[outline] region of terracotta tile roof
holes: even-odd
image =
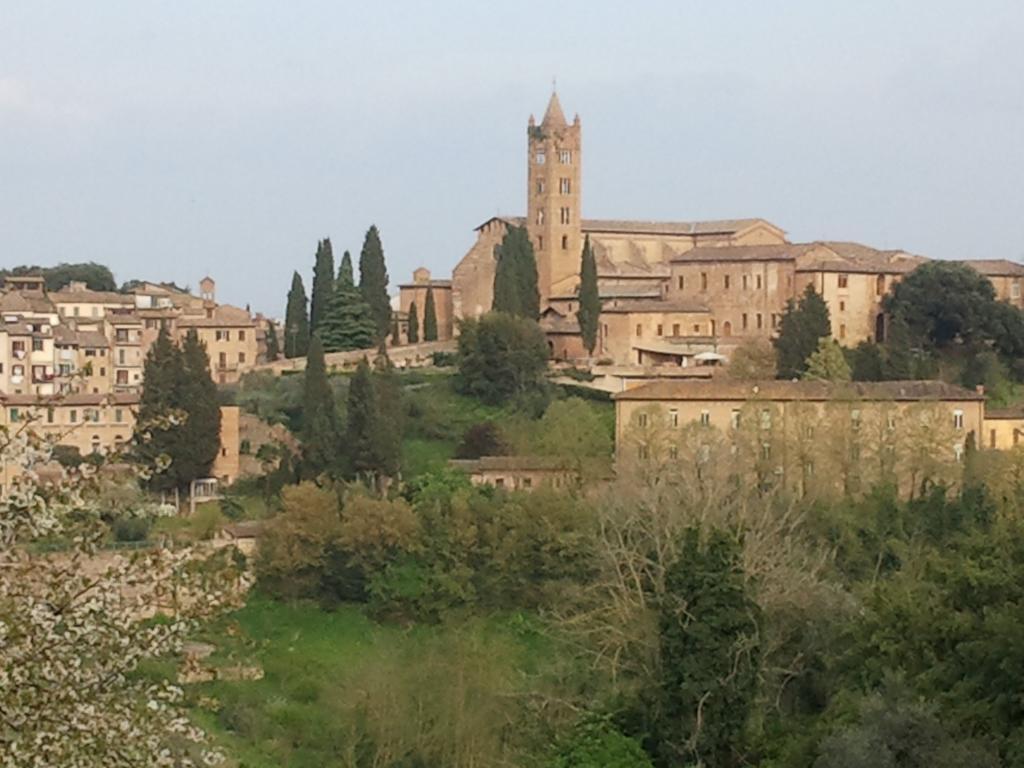
[[[880,250],[859,243],[843,241],[822,241],[815,244],[824,247],[828,251],[815,253],[816,258],[799,259],[797,265],[797,271],[833,271],[853,273],[886,274],[907,274],[928,259],[898,250]],[[838,258],[830,258],[829,251]]]
[[[1001,259],[995,260],[965,260],[957,262],[973,268],[984,275],[991,276],[1020,276],[1024,275],[1024,265],[1009,260]]]
[[[1019,404],[1017,405],[999,409],[990,409],[986,408],[985,413],[985,419],[992,419],[1001,420],[1005,419],[1012,420],[1024,419],[1024,405]]]
[[[570,468],[565,460],[559,457],[539,456],[485,456],[478,459],[462,460],[452,460],[448,462],[454,467],[468,471],[568,471]]]
[[[693,262],[700,263],[715,262],[794,261],[800,256],[820,246],[813,244],[783,244],[736,246],[699,246],[670,259],[673,264]]]
[[[94,291],[87,289],[70,289],[66,287],[59,291],[48,293],[49,298],[56,304],[87,303],[113,304],[134,306],[134,297],[116,292],[100,291]]]
[[[0,312],[30,312],[38,314],[53,314],[57,312],[55,307],[45,296],[22,293],[15,290],[0,294]]]
[[[657,381],[615,394],[613,398],[619,400],[710,400],[741,401],[758,400],[777,401],[846,399],[884,401],[948,400],[984,400],[984,396],[974,391],[939,381],[911,381],[857,382],[842,384],[818,381],[797,381],[769,380],[753,383],[717,379],[709,382],[685,382]]]
[[[545,333],[560,334],[568,334],[575,335],[580,333],[580,328],[578,320],[575,314],[569,316],[563,315],[551,309],[547,309],[543,314],[539,322],[540,327]]]
[[[583,219],[581,223],[582,232],[589,233],[664,235],[733,235],[758,224],[764,224],[778,230],[780,228],[761,218],[736,219],[680,222],[623,220]]]
[[[193,315],[189,314],[182,315],[178,320],[178,325],[182,327],[252,327],[254,322],[249,312],[240,308],[224,304],[214,308],[212,317],[208,317],[204,314]]]
[[[16,406],[58,406],[62,405],[75,406],[86,406],[119,405],[130,406],[139,404],[140,397],[139,393],[112,393],[106,394],[84,393],[73,393],[61,395],[45,396],[29,394],[0,394],[0,403]]]

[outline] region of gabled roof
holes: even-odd
[[[184,327],[249,327],[253,325],[253,319],[248,311],[231,305],[222,304],[213,308],[213,317],[208,317],[204,314],[193,315],[189,314],[182,315],[177,321],[179,326]]]
[[[56,304],[89,303],[105,304],[134,305],[134,300],[132,296],[115,292],[105,291],[94,291],[87,289],[79,289],[71,290],[66,287],[58,291],[49,293],[49,298]]]
[[[900,381],[837,383],[818,381],[800,381],[768,380],[757,382],[748,382],[717,379],[707,382],[656,381],[613,395],[614,400],[660,401],[664,400],[735,401],[824,401],[828,400],[901,401],[935,400],[984,401],[984,396],[976,391],[938,381]]]
[[[727,246],[699,246],[674,257],[671,263],[704,262],[723,262],[793,261],[798,257],[819,246],[814,243],[809,244],[786,244]]]
[[[1001,259],[995,260],[965,260],[958,262],[976,270],[980,273],[987,276],[1020,276],[1024,275],[1024,265],[1009,260]]]
[[[582,219],[581,228],[584,233],[593,234],[605,233],[610,234],[682,235],[700,236],[719,235],[734,235],[758,225],[766,226],[784,234],[782,229],[762,218],[744,218],[736,219],[680,222],[623,220]]]

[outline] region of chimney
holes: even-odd
[[[975,388],[977,394],[984,396],[985,394],[985,389],[984,385],[980,384],[978,384]]]

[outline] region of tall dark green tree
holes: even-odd
[[[322,344],[318,335],[314,335],[310,343],[304,377],[302,403],[302,425],[300,436],[302,455],[302,475],[308,479],[338,470],[341,449],[340,431],[333,391],[327,375]]]
[[[426,294],[424,309],[423,334],[423,340],[427,342],[438,340],[438,327],[434,295],[431,287],[428,286]]]
[[[391,345],[396,346],[401,345],[401,337],[399,319],[397,313],[392,316],[392,326],[390,335],[391,339]]]
[[[294,272],[291,287],[289,291],[285,318],[284,339],[284,352],[286,359],[306,356],[309,344],[309,322],[307,312],[307,298],[302,279],[298,272]]]
[[[315,333],[326,315],[328,306],[334,294],[335,280],[333,249],[329,237],[318,242],[313,272],[313,280],[310,298],[310,333]]]
[[[276,324],[272,321],[267,321],[266,336],[267,360],[270,362],[276,361],[280,355],[280,347],[276,328]]]
[[[187,484],[196,479],[207,477],[220,449],[220,437],[221,415],[216,386],[210,373],[210,362],[205,343],[200,340],[196,331],[191,329],[180,346],[183,366],[183,391],[180,399],[187,416],[181,435],[185,448],[179,459],[177,475],[182,482]]]
[[[493,310],[537,320],[539,316],[539,295],[537,266],[534,251],[525,227],[509,227],[496,253],[497,261],[494,281]]]
[[[345,435],[345,444],[347,452],[349,471],[357,475],[365,474],[376,475],[382,472],[382,467],[385,462],[382,455],[382,433],[387,428],[382,422],[377,390],[372,372],[365,357],[359,364],[350,384],[348,402],[348,418]]]
[[[418,309],[414,300],[410,304],[408,314],[407,337],[410,344],[419,342],[419,330]]]
[[[720,530],[712,530],[704,542],[697,528],[686,530],[680,554],[666,573],[666,597],[659,611],[659,622],[662,702],[657,731],[658,752],[664,765],[737,766],[735,755],[741,754],[746,724],[757,698],[760,666],[759,609],[748,593],[741,562],[740,546],[732,535]]]
[[[952,262],[932,261],[917,267],[894,287],[882,304],[888,314],[903,319],[915,344],[927,344],[937,348],[947,347],[955,342],[968,343],[990,339],[996,302],[992,282],[972,267]]]
[[[348,284],[355,285],[355,280],[352,260],[350,252],[345,250],[338,269],[337,280],[346,280]]]
[[[179,470],[182,453],[187,448],[181,423],[187,416],[183,402],[185,371],[181,350],[171,339],[166,328],[162,327],[144,361],[144,383],[137,416],[135,442],[137,451],[144,464],[151,467],[166,467],[153,474],[147,483],[152,490],[167,491],[182,487]]]
[[[330,352],[373,348],[376,331],[371,309],[366,303],[361,293],[351,282],[350,272],[343,269],[337,280],[334,293],[318,332],[326,352]]]
[[[807,360],[817,350],[820,338],[831,336],[831,327],[828,307],[821,295],[809,284],[797,303],[789,299],[781,319],[779,335],[772,341],[776,349],[778,377],[783,379],[800,378],[807,369]]]
[[[599,294],[596,262],[588,235],[585,239],[581,258],[578,319],[583,343],[589,354],[593,355],[597,340],[601,303]]]
[[[510,398],[525,397],[541,399],[545,396],[548,349],[544,335],[537,323],[524,318],[493,311],[477,319],[466,320],[461,323],[458,341],[458,373],[456,384],[461,391],[493,404],[505,402]]]
[[[375,342],[385,338],[391,325],[391,313],[390,298],[388,294],[388,275],[382,245],[377,227],[373,224],[367,232],[360,256],[359,265],[360,279],[359,288],[365,302],[370,308],[375,327]]]
[[[377,473],[391,478],[397,475],[400,467],[402,446],[402,437],[404,425],[401,386],[394,367],[388,356],[386,345],[382,342],[374,359],[373,373],[379,412],[378,447],[377,452],[378,462]]]

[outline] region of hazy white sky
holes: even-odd
[[[110,265],[119,281],[142,276],[194,284],[207,271],[217,279],[219,298],[280,316],[292,269],[308,279],[318,237],[357,253],[370,222],[380,227],[393,285],[421,263],[445,276],[473,241],[472,228],[494,213],[517,214],[525,210],[526,120],[543,113],[554,75],[565,111],[583,120],[583,204],[586,217],[680,219],[764,216],[788,230],[792,240],[849,239],[941,257],[1024,258],[1024,3],[994,0],[858,0],[590,2],[311,2],[105,0],[66,2],[0,0],[0,261],[4,265],[94,260]]]

